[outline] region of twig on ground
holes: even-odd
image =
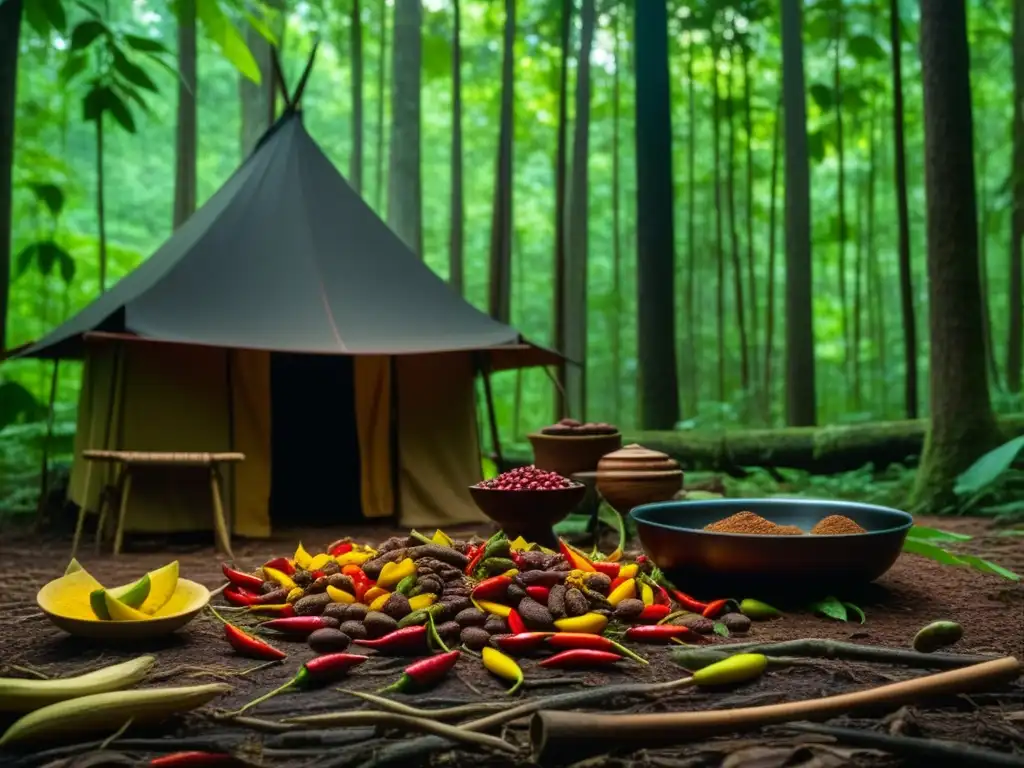
[[[106,750],[112,742],[116,740],[125,733],[132,724],[135,718],[130,717],[122,726],[103,741],[99,748],[100,752]]]
[[[44,618],[45,614],[41,612],[35,612],[19,618],[19,619],[15,622],[19,624]]]
[[[50,676],[34,668],[26,666],[16,665],[8,665],[9,669],[33,676],[37,678],[46,680],[50,679]]]
[[[414,717],[426,717],[437,721],[454,720],[466,717],[476,716],[497,710],[506,709],[509,705],[505,702],[497,701],[470,703],[450,707],[438,708],[429,708],[415,707],[375,694],[340,688],[337,690],[359,698],[376,705],[382,709]]]

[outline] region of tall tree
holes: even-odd
[[[450,284],[460,295],[464,295],[464,210],[463,165],[462,108],[461,48],[461,13],[460,0],[453,0],[452,63],[452,131],[450,185],[449,280]]]
[[[622,406],[622,391],[620,377],[622,362],[622,280],[623,276],[622,259],[621,186],[621,117],[620,110],[622,65],[623,61],[621,19],[626,9],[620,1],[613,8],[613,52],[614,64],[612,90],[612,263],[613,276],[611,312],[610,322],[611,326],[612,394],[612,414],[617,423],[621,420]]]
[[[721,151],[720,147],[721,101],[719,86],[719,63],[720,47],[716,34],[712,31],[711,51],[712,61],[711,75],[712,103],[713,182],[714,187],[716,276],[715,280],[716,300],[715,305],[717,352],[717,393],[719,402],[727,401],[726,386],[725,300],[725,262],[726,258],[723,231],[723,209],[721,183]]]
[[[835,33],[833,43],[833,93],[835,117],[837,166],[838,171],[837,184],[838,248],[838,280],[843,348],[844,379],[847,384],[850,372],[851,352],[850,320],[847,273],[847,254],[846,243],[848,235],[846,219],[846,186],[843,105],[843,88],[841,68],[842,41],[843,35],[843,0],[836,0],[834,12]]]
[[[196,206],[197,162],[197,64],[195,0],[178,0],[178,67],[179,71],[177,113],[175,182],[173,225],[177,229],[194,211]]]
[[[587,321],[587,282],[589,183],[589,144],[591,89],[591,67],[590,60],[596,24],[596,0],[582,0],[581,8],[580,45],[578,54],[576,83],[572,167],[567,193],[566,265],[564,289],[564,298],[566,317],[566,353],[570,359],[580,362],[568,368],[566,375],[566,390],[570,412],[585,420],[586,409]]]
[[[948,505],[956,476],[1000,440],[989,396],[981,311],[981,292],[979,276],[971,94],[965,0],[947,0],[941,3],[922,2],[920,13],[920,43],[924,104],[928,282],[930,423],[912,500],[913,508],[934,512]]]
[[[352,111],[352,148],[348,181],[355,191],[361,194],[363,186],[364,142],[363,56],[362,45],[362,24],[360,0],[352,0],[350,20]]]
[[[567,342],[567,320],[565,303],[566,267],[566,229],[565,225],[567,174],[568,90],[568,65],[573,4],[572,0],[562,0],[560,24],[560,54],[557,143],[555,162],[555,191],[554,298],[554,328],[556,349],[565,354]],[[556,374],[555,411],[560,417],[567,415],[566,386],[568,368],[564,361],[558,365]]]
[[[773,387],[772,364],[774,349],[777,238],[776,234],[778,173],[781,137],[782,109],[781,93],[775,111],[770,178],[769,203],[769,228],[766,310],[764,364],[764,376],[762,386],[762,410],[765,421],[770,423]]]
[[[693,29],[687,29],[687,56],[686,61],[688,104],[687,183],[687,259],[685,288],[686,306],[685,310],[687,342],[684,357],[688,374],[686,383],[688,394],[686,401],[688,414],[696,414],[699,406],[700,384],[699,358],[697,352],[697,256],[696,233],[696,169],[697,113],[696,83],[694,73],[694,63],[696,52]]]
[[[501,104],[499,122],[499,134],[491,235],[489,293],[489,314],[503,323],[511,323],[513,199],[514,69],[516,17],[516,0],[505,0],[504,47],[502,66]]]
[[[376,166],[375,181],[376,208],[378,212],[382,212],[385,199],[385,176],[384,178],[386,136],[385,113],[387,74],[387,0],[380,0],[379,7],[379,23],[378,34],[380,46],[378,56],[377,107],[376,155],[375,162]]]
[[[783,69],[783,101],[785,125],[785,173],[786,325],[786,422],[792,426],[810,426],[816,422],[815,366],[812,303],[812,262],[811,258],[809,164],[806,117],[805,84],[803,59],[801,0],[781,0]]]
[[[1012,35],[1014,88],[1013,93],[1013,163],[1012,184],[1013,206],[1011,229],[1009,286],[1008,302],[1010,311],[1008,332],[1007,367],[1007,382],[1010,392],[1020,393],[1024,368],[1024,303],[1024,249],[1021,244],[1024,239],[1024,1],[1013,0],[1013,31]]]
[[[753,154],[752,75],[750,65],[750,41],[745,34],[739,38],[738,45],[741,57],[743,80],[743,102],[746,174],[745,178],[746,264],[747,289],[750,325],[750,339],[749,348],[751,376],[751,395],[756,396],[759,384],[756,374],[758,370],[759,306],[757,284],[755,273],[754,238],[754,163]]]
[[[8,0],[0,5],[0,352],[6,348],[6,334],[11,268],[13,188],[12,183],[18,59],[22,9],[22,0]]]
[[[674,288],[675,282],[675,246],[673,212],[672,136],[668,44],[668,14],[666,0],[650,0],[636,4],[634,41],[636,53],[635,90],[636,94],[638,351],[638,392],[640,427],[644,429],[673,429],[679,417],[675,332]]]
[[[421,154],[421,121],[422,9],[421,0],[395,0],[394,10],[392,61],[392,123],[388,187],[388,205],[387,216],[390,226],[418,257],[423,257]]]
[[[241,151],[243,160],[252,152],[259,140],[275,118],[276,81],[273,76],[271,44],[253,25],[246,25],[245,33],[246,43],[256,62],[261,75],[260,83],[255,83],[244,76],[239,75],[239,91],[241,110]],[[283,34],[284,22],[284,0],[268,0],[267,5],[278,12],[277,25]],[[199,2],[207,2],[210,0],[195,0]],[[283,39],[279,33],[278,39]]]
[[[899,0],[890,0],[889,10],[893,104],[893,128],[895,181],[898,227],[898,257],[901,313],[904,342],[904,357],[905,379],[904,404],[906,419],[916,419],[918,414],[917,336],[913,297],[906,171],[906,158],[904,132],[905,127],[901,63],[901,41],[899,7]]]
[[[726,170],[727,198],[731,262],[732,267],[736,318],[739,334],[741,389],[745,401],[750,393],[750,380],[749,347],[747,335],[743,285],[743,273],[736,220],[735,157],[736,151],[734,109],[734,91],[733,86],[735,71],[734,50],[729,46],[728,68],[726,75],[726,117],[727,139]]]

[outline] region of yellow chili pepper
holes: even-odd
[[[641,598],[645,606],[652,605],[654,601],[654,596],[653,589],[644,581],[641,585]]]
[[[312,556],[306,551],[302,543],[300,542],[295,552],[293,560],[299,568],[308,570],[310,561],[312,560]]]
[[[282,604],[275,604],[253,605],[248,606],[248,611],[252,612],[276,614],[292,607],[290,603],[284,603]]]
[[[281,571],[267,566],[263,566],[264,574],[271,580],[275,582],[285,589],[289,590],[294,589],[297,585],[290,576]]]
[[[696,671],[692,677],[693,682],[699,686],[706,686],[729,685],[757,678],[763,673],[767,665],[767,659],[763,654],[740,653]]]
[[[621,560],[623,556],[623,553],[621,549],[617,547],[606,559],[606,561],[611,562],[617,562]]]
[[[374,586],[366,591],[363,596],[362,602],[368,605],[370,604],[382,595],[389,594],[389,591],[379,586]]]
[[[500,575],[511,577],[515,577],[519,574],[519,570],[515,568],[511,569]]]
[[[326,565],[333,560],[331,555],[324,553],[320,553],[311,558],[306,570],[314,571],[321,570]]]
[[[452,539],[445,533],[441,530],[437,529],[430,540],[437,544],[443,546],[451,547],[453,543]]]
[[[524,682],[524,675],[518,664],[511,658],[495,648],[487,646],[482,649],[482,660],[486,669],[493,674],[514,683],[508,690],[506,694],[514,694]]]
[[[518,536],[510,542],[510,547],[511,551],[527,551],[531,545],[522,536]]]
[[[356,551],[354,548],[352,551],[345,553],[334,558],[336,563],[342,566],[349,565],[361,565],[371,559],[375,555],[366,551]]]
[[[374,599],[369,605],[369,609],[372,611],[380,611],[391,597],[391,593],[385,592]]]
[[[609,595],[607,600],[612,607],[617,607],[623,600],[636,598],[636,583],[635,579],[628,579],[616,587]]]
[[[408,599],[410,607],[413,611],[424,609],[436,602],[437,596],[431,593],[424,593]]]
[[[581,616],[556,620],[554,623],[557,629],[562,632],[566,632],[590,634],[601,634],[607,625],[608,620],[605,616],[595,613],[587,613]]]
[[[409,557],[397,563],[386,563],[382,569],[376,583],[380,588],[390,589],[397,585],[403,579],[416,573],[416,566],[414,561]]]
[[[286,602],[293,603],[300,599],[304,596],[304,590],[300,587],[296,587],[290,590],[286,598]]]
[[[621,567],[618,576],[621,578],[631,578],[636,576],[638,572],[638,566],[634,563],[632,563]]]
[[[333,602],[344,604],[353,604],[357,599],[351,594],[339,588],[328,585],[325,592],[330,596]]]
[[[473,600],[476,607],[483,612],[492,614],[502,618],[506,618],[511,614],[512,608],[506,605],[489,601],[479,601]]]

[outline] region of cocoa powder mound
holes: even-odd
[[[854,534],[866,533],[866,530],[853,520],[843,515],[829,515],[821,520],[811,529],[810,533],[816,535],[831,535]]]
[[[705,526],[704,530],[711,532],[726,533],[771,535],[790,534],[800,530],[792,526],[781,526],[766,519],[750,511],[742,511],[731,516]]]

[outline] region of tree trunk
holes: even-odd
[[[380,41],[378,57],[377,106],[377,125],[375,169],[375,183],[376,209],[378,213],[382,213],[385,200],[385,177],[384,172],[386,156],[386,134],[385,111],[387,82],[387,0],[380,0],[378,37]]]
[[[394,36],[392,50],[392,123],[388,187],[388,203],[387,218],[392,229],[419,258],[423,259],[421,152],[421,35],[422,13],[421,0],[396,0],[394,7]]]
[[[686,368],[688,372],[687,383],[689,390],[686,399],[688,415],[697,415],[700,399],[700,374],[697,347],[697,258],[696,235],[696,182],[695,178],[697,127],[696,89],[694,71],[695,48],[691,29],[687,45],[687,76],[689,139],[687,150],[687,242],[686,299],[687,343],[685,352]]]
[[[896,198],[899,235],[898,243],[899,249],[898,259],[902,324],[904,339],[905,392],[904,397],[906,418],[913,419],[918,415],[918,403],[917,336],[914,310],[911,263],[908,199],[907,194],[903,96],[902,87],[899,0],[890,0],[890,39],[892,55],[893,128]]]
[[[177,115],[175,192],[173,214],[173,226],[175,230],[190,217],[196,208],[197,158],[197,65],[195,0],[181,0],[178,9],[178,51],[179,73]]]
[[[730,239],[730,249],[736,316],[739,333],[740,369],[740,379],[745,412],[747,399],[750,395],[750,380],[749,349],[746,326],[743,285],[743,274],[736,221],[735,162],[735,132],[733,83],[735,70],[732,50],[730,49],[726,76],[727,86],[726,117],[727,139],[726,172],[728,219]]]
[[[987,184],[987,154],[983,146],[978,165],[978,211],[979,225],[978,254],[982,310],[982,319],[985,347],[985,354],[991,385],[998,387],[999,377],[992,328],[988,273],[988,241],[989,219]]]
[[[107,265],[108,259],[107,248],[105,207],[104,151],[103,110],[96,115],[96,142],[95,146],[97,175],[96,180],[96,206],[98,230],[98,266],[99,288],[101,295],[106,289]]]
[[[7,336],[6,330],[9,300],[11,267],[13,195],[13,162],[18,60],[22,10],[22,0],[8,0],[0,5],[0,351],[6,350]]]
[[[712,63],[711,78],[712,91],[713,147],[713,175],[715,218],[716,258],[716,304],[715,308],[718,370],[717,374],[718,400],[722,404],[727,400],[726,387],[725,301],[725,258],[721,186],[721,168],[720,135],[721,101],[719,91],[718,65],[720,49],[717,42],[713,40],[711,46]]]
[[[816,403],[812,292],[812,267],[810,230],[811,210],[806,119],[805,82],[804,78],[801,6],[800,0],[782,0],[783,95],[785,124],[785,175],[786,333],[786,404],[787,423],[792,426],[810,426],[816,422]]]
[[[846,243],[848,235],[845,216],[846,212],[845,197],[846,193],[844,132],[842,102],[841,45],[843,30],[843,0],[836,0],[833,75],[833,96],[835,104],[836,143],[838,172],[837,185],[838,231],[838,279],[842,337],[843,341],[843,378],[845,384],[849,385],[850,363],[850,325],[847,271],[847,262]]]
[[[462,108],[461,54],[461,13],[460,0],[453,0],[452,65],[452,115],[453,119],[451,152],[450,195],[449,283],[459,295],[464,295],[464,211],[463,166]]]
[[[348,181],[355,191],[361,195],[363,191],[364,133],[363,128],[364,122],[362,28],[361,7],[360,0],[352,0],[350,22],[351,49],[352,125],[352,148]]]
[[[241,151],[243,160],[249,156],[264,133],[274,121],[276,110],[276,83],[273,75],[271,47],[270,43],[250,25],[246,25],[245,35],[247,44],[259,68],[262,82],[258,85],[243,76],[239,76],[239,90],[241,109]],[[279,29],[283,34],[283,0],[269,0],[268,4],[282,13],[282,22]]]
[[[673,199],[671,102],[668,47],[668,14],[665,2],[639,2],[635,8],[636,94],[638,326],[638,397],[641,428],[673,429],[679,417],[675,337],[674,289],[675,285]]]
[[[757,373],[759,369],[758,351],[759,325],[759,306],[757,284],[755,274],[754,235],[754,171],[753,148],[752,92],[749,52],[745,40],[741,40],[740,47],[744,85],[743,100],[746,163],[746,189],[745,193],[746,211],[746,251],[747,288],[750,323],[750,341],[749,345],[751,394],[754,403],[759,400],[757,391],[759,383]]]
[[[878,255],[875,248],[876,179],[877,147],[875,122],[876,112],[872,107],[868,141],[868,171],[865,219],[865,301],[867,305],[868,334],[873,343],[877,345],[876,353],[879,365],[874,377],[881,392],[874,402],[880,403],[883,414],[887,403],[885,375],[887,371],[884,365],[885,353],[885,340],[884,317],[881,304],[882,283],[880,273]]]
[[[511,321],[511,312],[513,180],[514,88],[515,35],[516,29],[516,0],[505,0],[504,47],[502,66],[498,149],[493,206],[490,255],[489,298],[489,313],[495,319],[508,325]]]
[[[573,0],[562,0],[561,17],[559,90],[558,97],[558,127],[555,166],[555,222],[554,287],[553,291],[555,344],[557,350],[565,354],[567,342],[567,318],[564,300],[566,280],[566,232],[565,217],[566,213],[568,100],[568,63]],[[556,368],[555,414],[560,418],[568,414],[566,396],[567,364],[563,361]]]
[[[580,364],[567,368],[566,387],[570,411],[583,421],[586,417],[587,310],[587,281],[589,190],[589,142],[591,71],[590,59],[596,23],[596,0],[581,0],[581,38],[578,58],[575,103],[572,169],[567,197],[568,204],[565,287],[566,335],[566,355]]]
[[[930,426],[912,499],[915,510],[936,512],[953,501],[952,489],[956,476],[1000,440],[989,397],[984,348],[977,248],[977,226],[973,156],[971,95],[965,0],[948,0],[942,3],[921,3],[920,42],[924,104],[929,316],[929,356]]]
[[[1024,276],[1024,250],[1021,245],[1024,238],[1024,6],[1021,0],[1013,0],[1013,74],[1014,80],[1013,139],[1013,211],[1012,215],[1009,280],[1009,316],[1007,362],[1007,379],[1008,389],[1015,394],[1021,392],[1024,357],[1024,292],[1021,287]]]
[[[772,360],[774,351],[774,341],[777,239],[776,233],[778,173],[781,137],[782,111],[781,94],[776,106],[772,148],[769,200],[769,231],[766,310],[765,350],[763,391],[763,403],[762,408],[766,424],[771,422],[771,406],[773,398]]]
[[[854,412],[861,412],[863,405],[862,396],[861,357],[860,353],[862,334],[862,322],[864,283],[863,279],[865,259],[864,250],[865,243],[862,235],[864,223],[864,191],[857,183],[858,179],[854,181],[855,225],[856,240],[854,254],[854,283],[853,287],[851,347],[849,353],[852,372],[852,408]],[[854,124],[854,134],[856,137],[858,125]]]
[[[610,376],[613,383],[612,400],[612,413],[616,423],[620,422],[622,409],[621,384],[622,358],[621,354],[622,338],[622,235],[621,212],[621,120],[620,109],[622,56],[621,33],[621,18],[624,12],[623,4],[616,4],[613,11],[613,51],[614,65],[612,90],[612,229],[613,279],[610,324],[612,330],[611,343],[612,370]]]

